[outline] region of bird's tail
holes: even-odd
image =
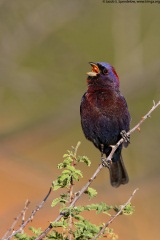
[[[121,155],[120,158],[118,161],[114,162],[112,162],[109,168],[110,176],[110,181],[112,186],[114,187],[118,187],[122,184],[124,184],[128,183],[129,180],[127,172],[125,167],[124,164],[122,157]]]

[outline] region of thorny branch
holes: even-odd
[[[103,166],[101,163],[92,176],[86,184],[87,185],[83,186],[81,190],[75,194],[75,196],[71,203],[69,207],[71,207],[75,206],[75,204],[84,192],[86,191],[103,167]],[[10,239],[16,234],[22,231],[22,230],[33,218],[36,213],[42,206],[47,199],[51,192],[51,187],[47,195],[39,206],[33,211],[31,215],[21,226],[18,230],[13,232],[8,238],[5,238],[5,240],[9,240]],[[140,127],[143,122],[149,117],[150,117],[151,113],[160,105],[160,100],[156,105],[154,101],[153,100],[153,105],[146,115],[144,115],[138,124],[134,126],[131,130],[126,133],[128,135],[126,136],[130,136],[135,130],[140,130]],[[112,217],[104,226],[104,227],[93,240],[95,239],[103,233],[105,229],[116,217],[120,215],[120,214],[128,203],[130,203],[131,200],[134,194],[136,193],[137,189],[132,193],[132,194],[128,201],[123,205],[119,212]],[[107,157],[106,161],[110,161],[111,160],[114,153],[119,146],[124,142],[124,138],[121,138],[117,143],[115,146],[112,146],[112,150],[108,157]],[[40,240],[44,238],[51,230],[53,228],[51,223],[44,231],[44,232],[39,235],[35,240]],[[64,214],[62,211],[60,214],[53,222],[57,222],[61,219]]]
[[[30,201],[28,200],[26,200],[24,210],[22,212],[22,224],[24,224],[25,220],[25,215],[27,210],[30,203]]]
[[[153,101],[153,105],[151,109],[147,112],[147,114],[143,116],[138,124],[134,126],[131,130],[126,133],[127,135],[128,136],[129,136],[136,130],[140,131],[140,127],[142,124],[146,119],[151,117],[151,113],[160,105],[160,101],[156,104],[155,105],[155,101]],[[124,138],[121,138],[117,143],[115,146],[110,146],[112,147],[112,151],[111,152],[107,158],[106,161],[110,161],[111,160],[114,153],[119,146],[124,142]]]
[[[46,201],[50,194],[52,189],[52,188],[51,186],[47,194],[43,200],[32,212],[30,216],[25,222],[21,224],[20,228],[15,231],[13,231],[11,235],[7,237],[4,238],[3,236],[3,240],[9,240],[18,233],[21,233],[22,231],[26,226],[29,222],[33,220],[33,218],[37,212],[38,211],[40,210]]]
[[[14,228],[21,216],[22,218],[22,225],[24,223],[25,215],[26,212],[30,203],[30,201],[28,200],[26,200],[25,205],[23,209],[19,214],[14,220],[14,221],[11,226],[2,238],[2,240],[8,239],[7,238],[7,236],[10,234],[11,230],[13,234],[14,232]]]
[[[104,226],[94,238],[91,239],[94,240],[95,240],[102,235],[107,227],[112,223],[114,219],[120,215],[125,208],[131,201],[136,192],[137,192],[138,188],[136,189],[135,189],[128,200],[125,204],[121,205],[121,209],[114,215],[112,216],[108,222],[106,222]]]

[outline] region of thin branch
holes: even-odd
[[[136,192],[137,192],[138,188],[136,189],[135,189],[130,197],[126,203],[122,205],[121,206],[120,210],[113,216],[112,216],[108,222],[106,222],[106,224],[104,226],[94,238],[91,239],[94,240],[95,240],[102,235],[107,227],[120,215],[125,208],[131,201]]]
[[[15,231],[13,231],[11,235],[6,238],[3,239],[5,240],[9,240],[18,233],[21,233],[23,229],[24,229],[27,224],[33,220],[33,218],[37,212],[38,211],[42,208],[43,204],[45,203],[51,192],[52,188],[51,186],[49,190],[49,191],[43,200],[32,212],[30,216],[25,222],[21,224],[20,228]]]
[[[146,119],[151,117],[151,113],[160,105],[160,100],[156,105],[154,100],[153,99],[153,104],[152,108],[148,111],[146,115],[143,116],[138,124],[134,126],[131,130],[126,133],[128,135],[126,136],[130,136],[135,130],[140,130],[140,127],[142,124]],[[112,148],[112,150],[106,160],[106,161],[110,161],[111,160],[114,153],[119,146],[124,142],[124,138],[121,138],[116,144],[115,146],[111,146]]]
[[[10,234],[11,230],[14,234],[14,228],[21,216],[22,216],[22,224],[25,216],[25,214],[26,212],[30,203],[30,201],[28,200],[26,200],[25,205],[23,209],[19,214],[14,220],[14,221],[11,226],[2,238],[2,240],[8,239],[7,238],[7,236]]]
[[[22,212],[22,221],[21,225],[24,224],[25,220],[25,215],[28,208],[28,206],[30,203],[30,201],[28,200],[26,200],[24,210]]]
[[[72,202],[69,206],[69,207],[73,207],[78,200],[84,192],[85,192],[96,177],[99,172],[100,172],[103,167],[103,166],[101,163],[98,168],[97,168],[95,172],[86,184],[80,191],[76,193],[75,197]],[[151,113],[160,105],[160,100],[156,105],[154,101],[153,100],[153,105],[152,107],[144,117],[142,117],[142,118],[138,124],[129,131],[126,133],[128,137],[129,136],[136,130],[140,128],[141,124],[149,117],[150,117]],[[121,144],[125,141],[124,140],[122,137],[117,143],[115,146],[112,146],[112,150],[108,157],[107,156],[107,160],[111,160],[114,153],[119,146]],[[44,230],[44,231],[41,235],[36,238],[35,240],[40,240],[44,238],[51,230],[53,228],[52,223]],[[61,219],[64,214],[62,211],[60,214],[53,222],[57,222]]]
[[[149,110],[147,114],[143,116],[140,122],[133,128],[129,131],[127,135],[131,135],[136,129],[140,130],[140,127],[141,125],[146,119],[151,117],[151,113],[160,105],[160,100],[156,105],[154,100],[153,99],[153,105],[151,109]]]

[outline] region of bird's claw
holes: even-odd
[[[128,136],[126,131],[124,130],[122,130],[121,133],[120,133],[125,143],[130,143],[130,136]]]
[[[104,157],[101,158],[102,166],[105,167],[110,168],[112,161],[113,160],[110,160]]]

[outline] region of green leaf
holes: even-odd
[[[135,210],[135,208],[130,204],[126,205],[126,207],[122,210],[124,211],[122,211],[124,215],[132,215]]]
[[[51,206],[52,207],[56,206],[59,202],[60,202],[61,198],[56,198],[52,201]]]
[[[76,170],[74,166],[67,166],[67,169],[71,172],[75,172],[75,170]]]
[[[63,170],[62,174],[60,178],[62,178],[62,176],[67,176],[72,172],[69,170]],[[67,169],[69,167],[68,165]]]
[[[88,188],[84,193],[89,195],[90,198],[92,198],[96,196],[97,195],[97,191],[95,189],[88,187]]]
[[[74,174],[73,172],[72,175],[72,176],[75,181],[79,181],[79,177],[83,178],[82,172],[79,170],[75,170]]]
[[[62,234],[57,232],[58,231],[53,231],[47,236],[49,240],[50,239],[54,239],[59,240],[64,240],[63,235]]]
[[[86,164],[88,166],[92,165],[91,164],[91,162],[87,156],[78,156],[77,160],[78,162],[82,162]]]
[[[74,217],[76,220],[80,220],[81,221],[85,219],[80,215],[74,215]]]
[[[101,202],[98,207],[97,210],[97,214],[99,214],[103,212],[104,213],[109,215],[109,216],[111,215],[107,212],[110,210],[114,208],[112,206],[108,206],[106,203],[102,202]]]
[[[57,222],[52,222],[51,225],[53,227],[65,227],[65,225],[66,225],[64,221],[61,221]]]
[[[81,239],[86,240],[90,239],[94,237],[96,233],[98,233],[100,229],[103,226],[97,226],[86,220],[81,221],[75,222],[76,230],[74,234],[75,236],[74,240],[75,239],[79,240]]]
[[[17,233],[14,237],[19,240],[31,240],[34,238],[29,237],[26,233],[20,234],[22,233]]]
[[[29,230],[31,230],[34,234],[38,236],[39,235],[41,234],[42,230],[41,228],[35,229],[35,228],[31,226],[30,228],[29,226]]]

